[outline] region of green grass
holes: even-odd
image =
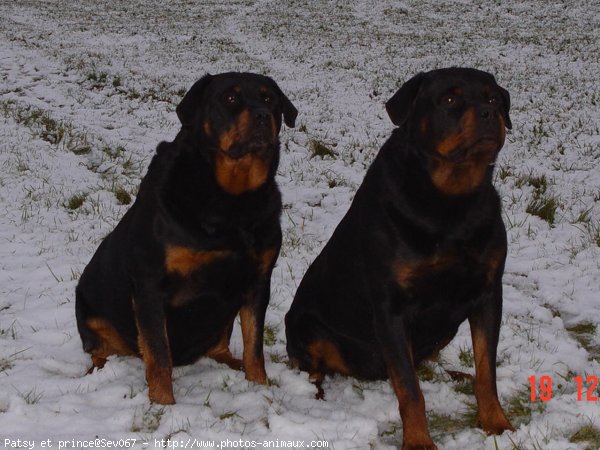
[[[125,147],[118,145],[113,148],[113,147],[107,145],[102,148],[102,152],[111,160],[115,160],[121,156],[125,153]]]
[[[461,413],[454,414],[451,416],[443,414],[438,414],[432,413],[428,414],[428,421],[429,427],[433,436],[440,436],[470,428],[476,428],[478,424],[477,411],[476,404],[472,403],[466,404],[467,409]]]
[[[454,387],[455,392],[460,393],[466,395],[474,395],[474,384],[473,380],[462,380],[464,381],[457,382]]]
[[[508,417],[512,424],[517,427],[522,424],[528,424],[531,420],[532,415],[535,413],[542,413],[545,409],[545,402],[539,401],[531,402],[530,385],[525,385],[508,400],[505,410]]]
[[[220,420],[225,420],[234,417],[240,417],[237,411],[231,411],[221,414],[219,417]]]
[[[120,205],[128,205],[130,204],[132,200],[131,196],[123,187],[119,186],[114,189],[114,194],[117,200]]]
[[[587,425],[582,427],[569,437],[569,442],[574,443],[583,443],[587,444],[584,450],[596,450],[600,448],[600,429],[590,425]]]
[[[311,154],[311,159],[315,157],[319,157],[322,159],[326,157],[330,157],[334,159],[337,157],[337,154],[329,147],[321,141],[312,138],[309,142],[309,147]]]
[[[463,367],[474,367],[474,355],[472,349],[468,348],[460,348],[459,355],[459,360],[461,363]]]
[[[543,194],[547,191],[548,186],[548,182],[544,174],[538,177],[530,176],[527,181],[527,185],[534,187],[534,195],[539,196]]]
[[[13,362],[9,359],[5,358],[0,358],[0,374],[1,374],[6,371],[10,370],[13,366]]]
[[[556,219],[556,211],[559,205],[558,198],[547,193],[550,182],[545,175],[536,176],[529,172],[529,174],[518,176],[515,182],[515,186],[519,188],[525,186],[529,186],[533,188],[532,197],[526,208],[526,212],[530,214],[538,217],[554,226]]]
[[[436,373],[432,366],[423,361],[417,368],[416,372],[419,380],[424,381],[434,381],[439,378]]]
[[[534,215],[549,223],[550,225],[554,225],[556,218],[556,212],[558,205],[558,200],[554,197],[550,196],[548,197],[534,197],[531,201],[526,208],[526,212],[532,215]]]
[[[287,359],[286,357],[276,353],[270,353],[269,356],[270,361],[274,363],[287,363]]]
[[[62,120],[58,120],[50,116],[50,112],[27,105],[22,105],[12,100],[7,101],[0,101],[0,113],[6,117],[10,117],[18,123],[23,125],[30,129],[33,136],[41,139],[55,146],[61,146],[67,150],[79,155],[89,153],[91,148],[86,134],[76,131],[70,122]]]
[[[586,233],[589,237],[589,238],[596,246],[600,247],[600,222],[594,222],[591,221],[587,222],[585,227]]]
[[[594,338],[598,325],[590,323],[584,322],[567,328],[567,330],[574,339],[590,354],[592,359],[600,359],[600,346],[594,343]]]
[[[264,329],[263,340],[264,345],[268,346],[272,346],[276,344],[277,338],[277,328],[273,326],[265,325]]]
[[[37,389],[38,388],[34,387],[28,391],[24,392],[22,392],[18,390],[17,391],[20,397],[24,400],[26,404],[30,405],[34,405],[38,403],[41,399],[43,396],[43,392],[37,392]]]
[[[165,406],[160,406],[152,405],[143,411],[141,418],[136,415],[138,414],[134,414],[133,423],[131,427],[131,431],[135,432],[152,433],[156,431],[160,425],[163,416],[165,412]]]
[[[505,180],[509,177],[513,175],[512,169],[510,167],[502,165],[503,166],[500,166],[497,172],[497,176],[500,180],[504,181]]]
[[[12,339],[16,339],[17,337],[16,326],[17,322],[15,319],[10,325],[8,328],[0,328],[0,337],[4,338],[5,337],[9,337]]]
[[[100,89],[104,88],[107,84],[108,74],[104,72],[97,73],[95,72],[91,72],[87,74],[86,79],[91,82],[92,82],[92,87],[96,89]]]
[[[82,194],[76,194],[72,196],[67,200],[66,208],[73,211],[79,209],[83,204],[86,198],[86,195]]]

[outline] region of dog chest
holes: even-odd
[[[166,283],[169,294],[169,304],[173,307],[182,307],[187,305],[191,302],[199,302],[231,299],[235,298],[239,302],[239,297],[248,294],[261,277],[271,266],[272,261],[277,255],[277,249],[267,249],[260,252],[250,248],[243,251],[236,251],[228,249],[210,250],[196,250],[188,247],[178,246],[168,246],[165,253],[165,261]]]
[[[471,303],[477,299],[483,292],[493,284],[498,270],[504,258],[500,253],[486,257],[481,257],[473,252],[457,254],[448,252],[435,254],[430,257],[415,261],[407,261],[397,260],[393,265],[393,271],[395,280],[402,293],[402,303],[407,303],[417,310],[439,310],[440,314],[449,313],[459,305]]]

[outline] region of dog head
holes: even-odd
[[[187,131],[197,143],[196,147],[204,152],[214,166],[217,183],[228,193],[236,195],[257,189],[265,182],[278,162],[279,134],[283,120],[287,126],[294,127],[297,111],[295,107],[271,78],[257,74],[245,73],[224,73],[217,75],[206,75],[193,85],[176,109],[177,114],[182,124],[182,129]]]
[[[393,123],[404,128],[419,150],[427,155],[429,173],[434,186],[440,191],[449,195],[467,194],[478,188],[484,181],[505,141],[505,129],[513,127],[509,116],[510,102],[509,93],[498,85],[491,74],[474,69],[462,68],[446,68],[418,74],[403,85],[400,89],[386,104],[387,111]]]

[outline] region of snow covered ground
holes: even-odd
[[[156,446],[154,439],[236,441],[291,440],[325,440],[335,449],[395,448],[402,440],[396,399],[387,382],[363,382],[340,376],[325,381],[326,401],[317,401],[305,374],[287,368],[283,320],[302,275],[343,216],[369,164],[393,128],[383,104],[403,82],[419,71],[448,66],[471,66],[490,71],[512,95],[512,128],[496,169],[495,183],[501,194],[510,244],[505,278],[505,308],[498,360],[498,383],[501,401],[518,431],[490,438],[474,427],[472,386],[450,380],[443,369],[473,372],[469,330],[464,326],[438,361],[420,370],[431,431],[441,449],[596,449],[600,447],[600,402],[587,399],[600,396],[600,390],[584,387],[580,401],[575,377],[600,376],[600,119],[598,77],[600,70],[600,4],[595,0],[418,1],[308,0],[159,1],[155,0],[1,0],[0,7],[0,446],[11,446],[15,440],[51,440],[56,449],[58,439],[138,439],[136,447]],[[282,131],[282,158],[278,178],[284,198],[284,245],[274,275],[265,346],[270,387],[245,382],[244,375],[207,359],[174,371],[176,406],[163,407],[149,404],[141,360],[133,358],[111,358],[104,370],[85,376],[90,357],[83,353],[75,325],[74,290],[78,277],[98,244],[126,210],[158,142],[174,138],[179,126],[174,109],[182,95],[200,75],[234,70],[271,74],[300,111],[296,128]],[[529,377],[546,375],[554,382],[551,401],[531,403]],[[232,342],[234,353],[241,354],[241,336],[237,327]],[[317,146],[326,146],[329,156],[313,155]]]

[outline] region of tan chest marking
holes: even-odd
[[[484,163],[477,161],[468,161],[459,163],[455,163],[444,160],[439,160],[432,172],[431,177],[433,183],[438,190],[448,195],[460,195],[469,193],[475,190],[483,181],[488,169],[488,163]]]
[[[180,275],[185,276],[218,259],[224,258],[230,255],[231,251],[222,250],[197,251],[186,247],[178,246],[167,246],[165,260],[165,264],[167,272],[172,273],[176,273]]]
[[[413,287],[413,279],[423,277],[433,272],[439,271],[454,265],[459,265],[463,263],[460,259],[452,255],[434,255],[433,257],[424,260],[413,262],[398,260],[393,264],[393,273],[396,281],[400,287],[407,289]],[[505,254],[504,250],[496,250],[491,253],[488,258],[481,260],[481,265],[486,267],[485,272],[487,284],[493,284],[496,275],[504,260]]]
[[[221,153],[217,153],[215,161],[215,173],[216,181],[223,190],[232,195],[238,195],[244,192],[255,190],[264,184],[267,180],[269,169],[267,162],[252,154],[247,154],[240,158],[234,159],[227,156]]]
[[[444,255],[436,255],[431,258],[414,262],[409,262],[398,260],[393,264],[393,270],[396,281],[401,287],[406,289],[413,287],[413,279],[425,276],[430,273],[451,265],[457,261],[455,257]]]

